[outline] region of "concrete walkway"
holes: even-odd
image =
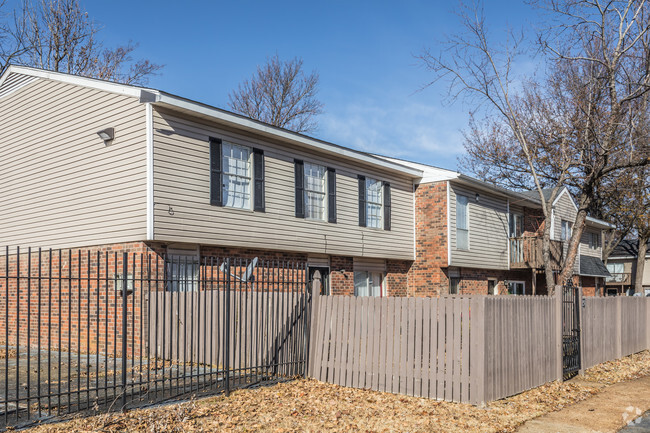
[[[516,430],[521,433],[569,433],[593,433],[616,432],[650,409],[650,375],[640,379],[620,383],[605,387],[596,395],[588,399],[569,406],[557,412],[551,413],[529,421]],[[588,385],[594,386],[593,382]]]

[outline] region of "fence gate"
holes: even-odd
[[[304,375],[307,355],[310,303],[306,264],[295,260],[264,260],[223,257],[164,256],[152,253],[132,253],[93,251],[11,250],[0,249],[0,429],[87,410],[92,412],[122,409],[200,394],[228,392],[232,389]]]
[[[581,367],[580,344],[580,303],[578,286],[577,288],[570,279],[562,288],[562,331],[563,379],[567,380],[577,375]]]

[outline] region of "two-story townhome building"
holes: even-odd
[[[609,295],[619,295],[624,294],[629,295],[636,294],[635,284],[637,272],[637,260],[639,252],[639,242],[637,238],[636,240],[622,240],[614,249],[607,259],[607,267],[611,275],[606,281],[606,293]],[[646,296],[650,296],[650,249],[647,250],[642,280],[641,282],[643,289],[642,295]]]
[[[451,293],[545,294],[539,230],[543,223],[539,198],[532,194],[509,191],[456,172],[357,151],[295,133],[161,91],[11,65],[0,77],[0,195],[5,206],[0,216],[0,246],[54,248],[151,253],[166,257],[170,273],[198,274],[200,256],[220,256],[299,261],[323,277],[323,293],[368,296],[433,296]],[[601,261],[602,232],[612,226],[589,217],[574,272],[587,293],[597,293],[607,272]],[[555,200],[552,220],[554,269],[560,269],[577,208],[567,189]]]
[[[389,295],[406,294],[407,274],[414,257],[413,183],[421,176],[420,170],[301,135],[159,91],[12,65],[0,77],[0,192],[6,210],[0,214],[0,245],[9,247],[80,248],[107,251],[123,249],[133,252],[157,252],[171,258],[182,256],[176,263],[197,263],[201,254],[208,254],[272,260],[286,258],[302,261],[324,274],[326,293]]]
[[[430,294],[463,293],[494,294],[547,294],[542,255],[542,236],[544,222],[538,191],[517,192],[501,188],[460,173],[416,163],[401,162],[423,171],[423,176],[417,183],[415,193],[416,219],[416,257],[410,275],[413,292]],[[602,261],[602,233],[613,228],[610,223],[589,217],[579,245],[578,257],[574,265],[574,281],[582,286],[586,295],[601,295],[605,279],[609,274]],[[551,250],[553,271],[559,271],[564,260],[578,208],[568,189],[563,188],[553,203],[551,222]],[[544,190],[547,200],[551,191]],[[395,162],[400,160],[387,158]]]

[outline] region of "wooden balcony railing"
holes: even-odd
[[[609,272],[611,273],[611,277],[606,277],[606,285],[624,285],[631,284],[631,274],[629,273],[615,273]]]
[[[524,237],[510,238],[510,265],[511,269],[543,269],[544,265],[542,249],[543,239],[539,237],[526,236]],[[561,241],[551,240],[550,250],[551,256],[551,265],[553,270],[560,270],[563,257],[563,249]]]

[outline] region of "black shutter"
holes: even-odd
[[[390,183],[384,181],[383,185],[384,201],[384,230],[391,230],[391,194]]]
[[[209,137],[210,151],[210,205],[221,206],[223,205],[222,188],[223,183],[222,178],[222,142],[220,139]]]
[[[359,226],[366,227],[366,180],[365,176],[358,175],[358,184],[359,192],[358,190],[359,198]]]
[[[295,187],[295,216],[299,218],[304,218],[305,214],[304,203],[304,161],[296,159],[294,161]]]
[[[254,182],[254,210],[256,211],[265,212],[265,166],[264,153],[262,149],[253,148],[253,160]]]
[[[327,183],[328,187],[327,191],[328,199],[328,222],[333,223],[337,223],[336,192],[336,173],[335,169],[328,167],[327,170]]]

